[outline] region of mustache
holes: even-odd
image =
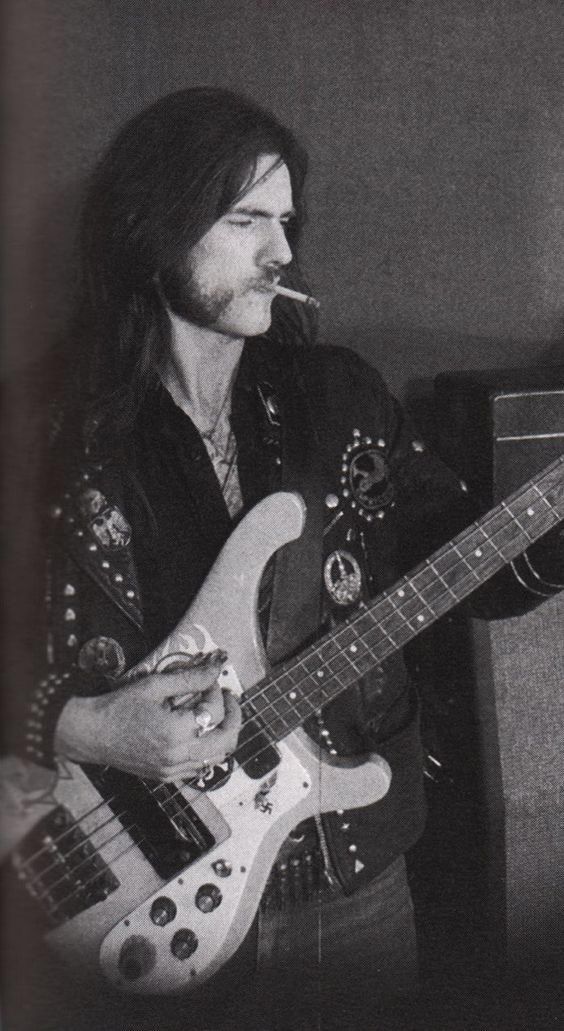
[[[276,270],[269,270],[250,281],[247,288],[248,290],[259,289],[271,289],[276,286],[280,278],[281,272]]]

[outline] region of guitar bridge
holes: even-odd
[[[99,902],[104,900],[119,887],[119,882],[70,812],[61,805],[41,820],[26,838],[24,845],[14,854],[12,862],[18,879],[27,892],[43,911],[50,925],[56,927]]]

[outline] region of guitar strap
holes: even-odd
[[[307,392],[293,363],[292,374],[283,380],[279,402],[281,429],[281,449],[282,471],[280,489],[298,492],[303,498],[307,508],[306,524],[301,537],[280,549],[275,557],[270,615],[266,646],[268,660],[274,665],[296,651],[318,630],[320,619],[323,521],[321,467],[316,429],[312,421]]]

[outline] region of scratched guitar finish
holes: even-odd
[[[250,928],[272,865],[287,833],[305,817],[320,812],[364,806],[383,798],[392,779],[386,761],[374,754],[357,763],[322,756],[300,727],[305,720],[452,607],[564,517],[564,456],[436,553],[340,627],[269,673],[255,615],[263,567],[278,548],[300,535],[306,514],[302,500],[296,494],[278,493],[263,500],[236,528],[187,614],[165,642],[126,676],[125,680],[155,668],[170,656],[223,647],[230,657],[220,681],[243,697],[244,728],[234,759],[198,783],[152,784],[109,770],[64,764],[55,793],[58,807],[38,825],[13,859],[20,877],[56,926],[47,935],[48,942],[68,959],[102,974],[122,991],[141,993],[176,993],[189,991],[207,980],[235,953]]]

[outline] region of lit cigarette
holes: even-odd
[[[320,308],[320,302],[312,297],[279,285],[275,285],[274,288],[276,294],[289,298],[305,305],[316,309]]]

